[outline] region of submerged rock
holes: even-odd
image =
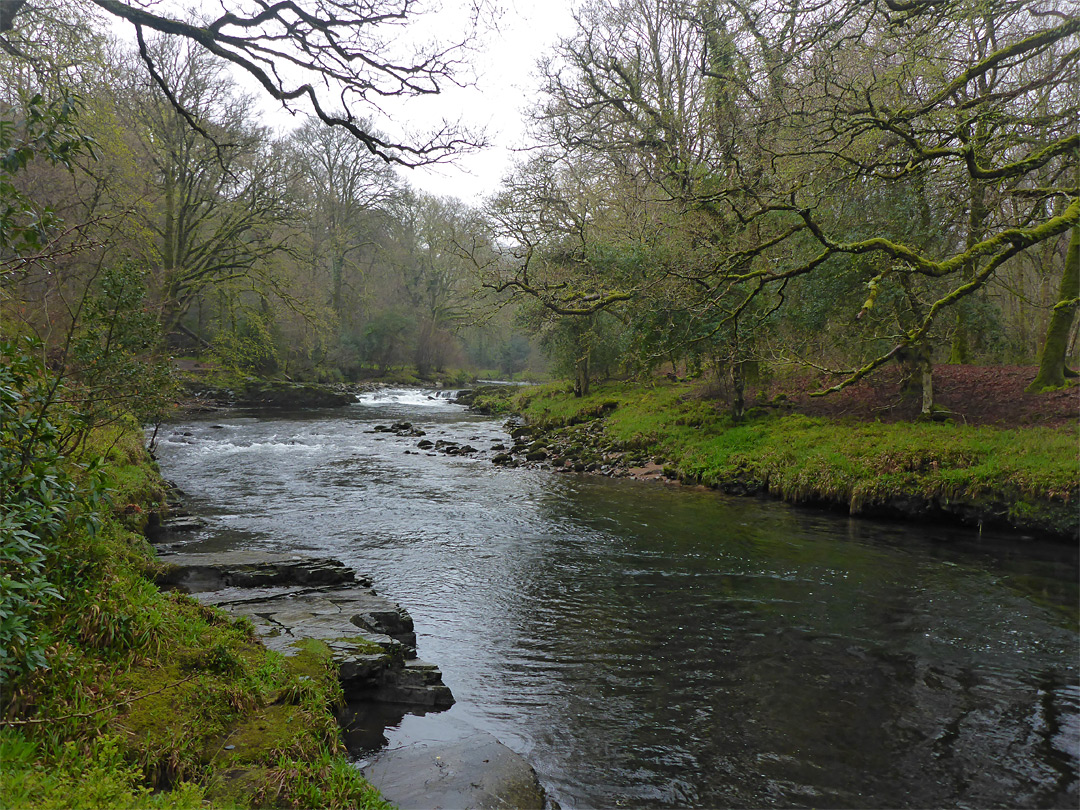
[[[206,524],[203,520],[197,517],[177,515],[161,522],[154,530],[161,533],[167,532],[172,533],[190,532],[199,530],[205,528]]]
[[[534,770],[524,759],[489,734],[451,717],[424,718],[423,727],[429,729],[425,736],[416,738],[375,755],[360,765],[364,776],[378,787],[383,797],[404,810],[428,810],[432,808],[457,808],[539,810],[545,806],[544,794]]]

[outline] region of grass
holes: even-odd
[[[7,808],[182,808],[313,807],[378,809],[389,807],[346,758],[333,711],[342,695],[326,645],[311,644],[288,657],[266,650],[254,637],[250,620],[236,620],[185,595],[161,592],[149,579],[158,566],[151,548],[136,529],[162,492],[162,484],[141,445],[141,433],[129,425],[95,435],[90,448],[106,458],[105,478],[111,489],[113,506],[94,533],[67,534],[49,565],[50,577],[64,598],[36,617],[35,633],[47,642],[47,665],[5,682],[0,700],[0,806]]]
[[[596,386],[589,396],[576,398],[564,383],[504,393],[502,403],[489,406],[522,414],[530,424],[551,431],[561,431],[566,443],[590,441],[603,452],[663,458],[670,473],[685,481],[727,489],[764,491],[793,502],[817,502],[841,506],[853,513],[889,512],[901,500],[915,498],[939,512],[965,513],[1040,531],[1064,535],[1076,532],[1075,506],[1080,495],[1080,468],[1077,463],[1078,430],[1037,427],[1006,429],[933,423],[896,423],[838,422],[758,409],[737,425],[710,400],[699,395],[691,384],[658,381],[654,384],[613,383]],[[574,425],[603,424],[602,438],[588,438]]]

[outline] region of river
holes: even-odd
[[[439,665],[458,702],[448,715],[490,732],[533,763],[549,796],[564,808],[669,807],[1076,807],[1080,798],[1080,693],[1077,632],[1078,566],[1077,548],[945,527],[893,525],[673,486],[492,465],[491,447],[508,440],[500,420],[473,414],[431,392],[400,390],[369,394],[347,408],[285,415],[217,416],[167,426],[159,435],[157,452],[163,474],[187,493],[189,507],[209,522],[182,550],[249,549],[336,557],[373,578],[379,592],[401,603],[415,618],[420,656]],[[372,430],[402,419],[426,430],[428,440],[453,440],[480,449],[476,458],[417,452],[417,440]],[[431,717],[406,717],[383,732],[389,744],[416,733]]]

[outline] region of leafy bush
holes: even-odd
[[[0,342],[0,682],[15,674],[49,666],[44,653],[49,640],[37,623],[47,605],[63,598],[51,580],[47,564],[63,532],[76,528],[92,536],[99,525],[97,510],[103,491],[100,477],[91,470],[78,484],[67,472],[61,450],[61,432],[50,418],[50,411],[56,412],[57,384],[48,378],[30,343]]]
[[[38,205],[22,193],[12,179],[36,158],[43,158],[54,165],[70,166],[73,158],[90,148],[90,139],[78,132],[74,122],[78,100],[65,96],[47,103],[40,93],[21,100],[18,108],[9,108],[0,120],[0,249],[17,253],[39,251],[61,222],[52,209]],[[21,117],[17,118],[12,114],[20,109]]]
[[[145,303],[147,287],[145,271],[133,265],[122,264],[104,270],[87,292],[80,321],[75,331],[67,361],[67,381],[83,422],[90,427],[110,424],[125,416],[131,416],[143,423],[160,421],[169,409],[174,386],[167,357],[163,354],[159,320]]]

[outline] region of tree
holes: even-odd
[[[967,216],[955,218],[954,237],[925,248],[879,235],[844,242],[828,234],[836,225],[823,215],[820,196],[794,191],[792,206],[774,199],[773,209],[795,212],[823,251],[795,269],[800,272],[833,255],[882,253],[890,262],[873,280],[862,314],[874,307],[876,292],[890,283],[903,285],[922,280],[945,286],[927,302],[916,323],[897,334],[893,346],[841,381],[840,388],[924,341],[938,318],[983,289],[1002,265],[1034,245],[1068,232],[1080,212],[1075,202],[1054,216],[1043,202],[1058,190],[1037,190],[1032,180],[1049,170],[1053,178],[1065,177],[1079,142],[1075,130],[1078,100],[1074,81],[1080,20],[1039,8],[1039,4],[989,2],[914,6],[899,14],[887,4],[860,13],[860,35],[815,51],[796,96],[813,101],[792,104],[792,123],[801,124],[821,160],[807,160],[809,150],[799,145],[780,154],[799,183],[806,184],[809,171],[833,177],[832,194],[866,183],[897,184],[921,177],[937,183],[953,178],[967,186]],[[967,30],[969,47],[957,42],[954,32]],[[1009,195],[1009,190],[1028,187],[1027,196]]]
[[[236,93],[235,87],[223,69],[198,50],[161,41],[150,48],[172,95],[194,116],[200,128],[213,134],[213,140],[202,138],[174,108],[136,84],[131,90],[131,125],[141,139],[144,158],[151,168],[145,194],[154,204],[146,212],[146,225],[155,236],[160,268],[156,283],[164,332],[188,331],[181,321],[203,293],[240,280],[250,285],[256,275],[268,286],[268,260],[284,248],[288,234],[281,230],[296,217],[288,198],[283,158],[268,145],[268,133],[252,123],[252,100]]]
[[[423,194],[410,195],[402,210],[395,261],[401,278],[403,297],[415,319],[416,335],[414,362],[421,377],[427,376],[431,370],[442,371],[455,354],[457,348],[453,332],[466,316],[469,304],[470,278],[458,246],[467,240],[468,213],[460,201]]]
[[[1076,377],[1077,373],[1067,367],[1069,337],[1080,305],[1080,226],[1073,225],[1058,294],[1039,359],[1040,363],[1037,375],[1026,391],[1037,393],[1064,387],[1067,377]]]
[[[74,0],[87,17],[99,11],[130,24],[135,31],[140,58],[160,91],[195,130],[202,128],[199,119],[170,86],[168,65],[152,47],[154,34],[173,40],[174,51],[182,41],[251,76],[266,93],[289,109],[302,100],[324,124],[345,129],[381,158],[408,166],[435,162],[479,141],[449,123],[414,142],[395,141],[376,134],[354,108],[377,109],[380,99],[437,94],[446,83],[458,83],[462,65],[460,60],[469,36],[467,31],[456,41],[423,43],[409,36],[408,25],[418,13],[416,0],[287,0],[270,4],[254,0],[232,0],[221,4],[221,15],[191,20],[152,0]],[[1,0],[0,5],[0,49],[31,58],[41,45],[21,35],[23,19],[50,13],[53,0]],[[476,3],[469,25],[476,26],[482,5]]]
[[[309,121],[289,136],[289,153],[305,202],[307,229],[311,238],[311,260],[313,269],[324,268],[329,278],[329,304],[343,326],[358,313],[359,279],[363,266],[376,260],[380,241],[385,241],[396,209],[404,197],[403,185],[392,168],[344,131],[325,127],[316,118]]]
[[[1077,192],[1068,181],[1077,150],[1079,21],[1050,2],[892,2],[729,0],[693,4],[679,0],[625,0],[612,8],[587,4],[578,18],[579,33],[563,42],[548,69],[540,119],[549,135],[551,160],[627,171],[648,203],[645,221],[673,223],[680,254],[632,280],[562,267],[541,284],[532,246],[521,248],[533,270],[503,283],[534,297],[558,290],[564,305],[586,301],[603,308],[615,300],[634,300],[640,308],[657,290],[680,289],[698,342],[736,334],[741,347],[773,310],[788,306],[794,286],[846,264],[861,271],[874,266],[866,295],[847,303],[849,344],[868,331],[887,342],[865,340],[828,393],[850,385],[889,361],[907,359],[925,382],[924,410],[930,410],[932,344],[945,315],[973,302],[1003,266],[1037,245],[1063,238],[1080,216]],[[904,220],[876,215],[881,199],[897,211],[920,209],[940,214],[937,228],[910,230]],[[1056,211],[1048,202],[1061,194],[1072,200]],[[880,317],[884,303],[896,304],[891,318]],[[544,191],[529,199],[553,199]]]

